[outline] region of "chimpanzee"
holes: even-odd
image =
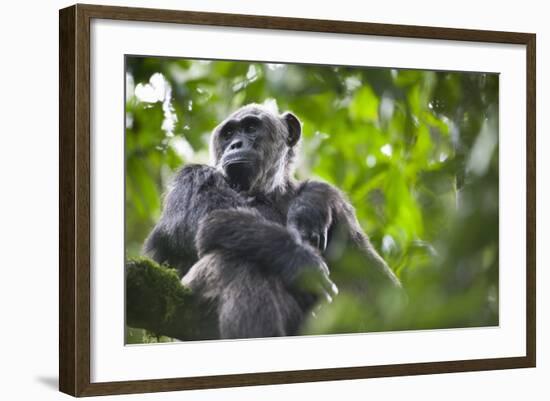
[[[361,254],[361,267],[365,273],[363,290],[368,291],[380,283],[397,288],[401,287],[398,279],[373,247],[359,225],[353,208],[340,191],[326,183],[314,181],[296,182],[293,177],[293,162],[301,134],[301,123],[292,112],[279,113],[259,104],[249,104],[235,111],[213,130],[210,144],[213,166],[195,164],[184,166],[177,174],[165,200],[162,216],[144,243],[144,252],[154,260],[177,268],[182,276],[182,283],[214,311],[217,318],[215,333],[209,333],[206,337],[229,338],[270,337],[298,334],[304,319],[322,299],[331,300],[339,291],[331,279],[326,257],[329,253],[341,255],[342,247],[351,247]]]

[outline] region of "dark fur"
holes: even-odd
[[[231,115],[213,131],[211,149],[215,167],[190,164],[179,171],[166,198],[162,217],[145,242],[144,251],[155,260],[177,267],[183,277],[182,283],[190,288],[218,312],[218,333],[208,333],[221,338],[259,337],[292,335],[297,333],[304,318],[320,295],[328,298],[335,295],[335,290],[322,254],[335,238],[352,245],[362,253],[368,268],[375,268],[391,285],[399,286],[398,280],[372,246],[356,220],[354,210],[338,190],[327,184],[313,181],[298,183],[292,180],[292,166],[296,145],[301,135],[301,125],[292,113],[278,115],[261,106],[253,104],[243,107]],[[307,289],[302,286],[304,276],[308,281]]]

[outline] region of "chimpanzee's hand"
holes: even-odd
[[[326,250],[328,242],[328,229],[331,223],[330,209],[323,210],[318,208],[310,208],[305,205],[300,207],[296,207],[291,210],[287,218],[287,227],[289,231],[303,243],[307,243],[323,252]]]
[[[338,294],[338,288],[329,277],[330,273],[328,267],[317,250],[308,244],[302,244],[301,249],[292,264],[287,266],[281,273],[283,281],[287,287],[294,291],[304,294],[309,294],[306,298],[310,298],[316,301],[318,297],[322,297],[328,302],[332,302],[332,298]]]

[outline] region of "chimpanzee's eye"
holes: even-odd
[[[248,133],[252,133],[256,132],[259,127],[260,123],[258,119],[254,117],[249,117],[251,118],[246,118],[243,122],[243,127],[245,132]]]
[[[226,127],[228,128],[224,128],[221,132],[220,135],[224,140],[228,140],[232,137],[234,133],[234,129],[230,127]]]

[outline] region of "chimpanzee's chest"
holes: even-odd
[[[248,206],[256,210],[265,218],[270,221],[278,223],[282,225],[286,225],[287,214],[288,210],[288,202],[284,199],[271,199],[267,197],[263,196],[251,196],[246,199]]]

